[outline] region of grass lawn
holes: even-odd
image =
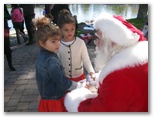
[[[143,26],[146,19],[144,18],[135,18],[133,19],[127,19],[128,23],[129,22],[139,29],[141,29]]]

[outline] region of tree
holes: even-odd
[[[139,4],[139,8],[137,16],[137,18],[143,18],[147,17],[148,13],[148,4]]]

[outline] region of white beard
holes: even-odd
[[[108,40],[104,46],[100,45],[98,46],[100,47],[96,46],[96,52],[95,50],[96,55],[96,58],[94,64],[95,62],[95,71],[97,72],[101,70],[108,62],[112,57],[113,56],[117,53],[124,49],[125,47],[120,46],[116,44],[113,46],[111,45],[113,44],[109,41],[108,43]]]
[[[101,70],[105,65],[108,61],[109,56],[107,55],[109,54],[107,54],[103,51],[97,48],[99,47],[96,47],[96,48],[96,53],[95,51],[96,55],[96,58],[94,64],[95,62],[95,71],[97,72]]]

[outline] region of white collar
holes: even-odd
[[[61,40],[61,42],[67,46],[71,45],[75,40],[74,38],[74,40],[67,42],[65,42]]]

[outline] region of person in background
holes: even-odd
[[[25,35],[26,35],[24,31],[24,25],[25,23],[24,18],[23,16],[22,26],[20,28],[20,32],[21,32]],[[21,8],[22,12],[23,14],[23,10]],[[28,38],[27,39],[28,41]]]
[[[58,49],[59,51],[61,34],[59,27],[51,23],[49,18],[45,17],[44,17],[37,19],[36,25],[37,29],[35,33],[35,38],[37,42],[40,47],[40,51],[36,60],[36,79],[41,98],[38,109],[39,112],[66,112],[66,110],[64,106],[64,97],[67,92],[67,90],[72,90],[82,86],[82,84],[68,80],[65,75],[62,65],[56,53],[57,53]]]
[[[75,37],[75,33],[76,23],[75,19],[68,10],[64,9],[62,10],[61,10],[58,16],[58,25],[60,28],[63,36],[61,40],[61,45],[59,50],[58,53],[60,59],[64,68],[67,78],[74,81],[78,82],[79,81],[83,81],[87,79],[85,79],[84,66],[86,70],[91,77],[94,78],[95,74],[95,72],[92,66],[88,53],[87,48],[84,41],[81,39],[77,37]]]
[[[44,6],[43,11],[43,16],[46,16],[46,8]]]
[[[67,4],[53,4],[53,8],[51,9],[51,13],[53,17],[53,23],[57,24],[58,17],[58,13],[59,14],[61,10],[65,9],[69,11],[71,14],[70,8],[69,10],[69,5]]]
[[[53,6],[52,4],[45,4],[45,8],[46,14],[45,16],[49,18],[51,19],[49,20],[53,20],[53,17],[51,13],[51,10]]]
[[[7,58],[8,65],[11,71],[15,71],[16,70],[13,66],[12,61],[12,50],[10,48],[10,40],[9,33],[8,20],[11,20],[11,17],[7,9],[7,7],[5,3],[4,6],[4,53],[6,56],[6,60]]]
[[[21,32],[25,35],[26,35],[24,31],[24,24],[25,22],[23,17],[22,26],[20,28],[20,32]],[[27,39],[28,39],[28,38],[27,37]]]
[[[17,4],[11,4],[12,10],[11,11],[11,15],[13,26],[15,29],[17,38],[18,44],[21,44],[20,37],[20,33],[24,39],[25,43],[27,40],[27,39],[26,35],[22,32],[19,30],[21,29],[23,24],[22,24],[24,19],[23,16],[23,12],[22,11]]]
[[[53,18],[52,19],[53,23],[57,24],[58,17],[58,13],[59,14],[61,10],[66,9],[67,10],[72,14],[69,8],[69,4],[53,4],[52,6],[51,13]],[[77,35],[77,31],[78,25],[77,17],[75,14],[74,16],[76,24],[76,30],[75,28],[76,32],[75,30],[75,35]]]
[[[68,93],[65,98],[64,102],[66,109],[70,112],[148,112],[148,42],[141,31],[131,24],[124,19],[123,17],[114,15],[106,14],[104,13],[96,18],[94,23],[94,27],[96,31],[98,38],[95,43],[97,45],[97,49],[96,66],[99,66],[100,70],[96,79],[96,82],[98,86],[98,93],[96,94],[92,93],[91,91],[86,88],[82,88],[74,90]]]
[[[28,43],[25,45],[30,45],[34,44],[34,39],[35,27],[32,20],[35,18],[35,14],[34,10],[35,6],[34,4],[19,4],[19,6],[23,8],[24,17],[25,21],[26,28],[28,33],[29,39]]]

